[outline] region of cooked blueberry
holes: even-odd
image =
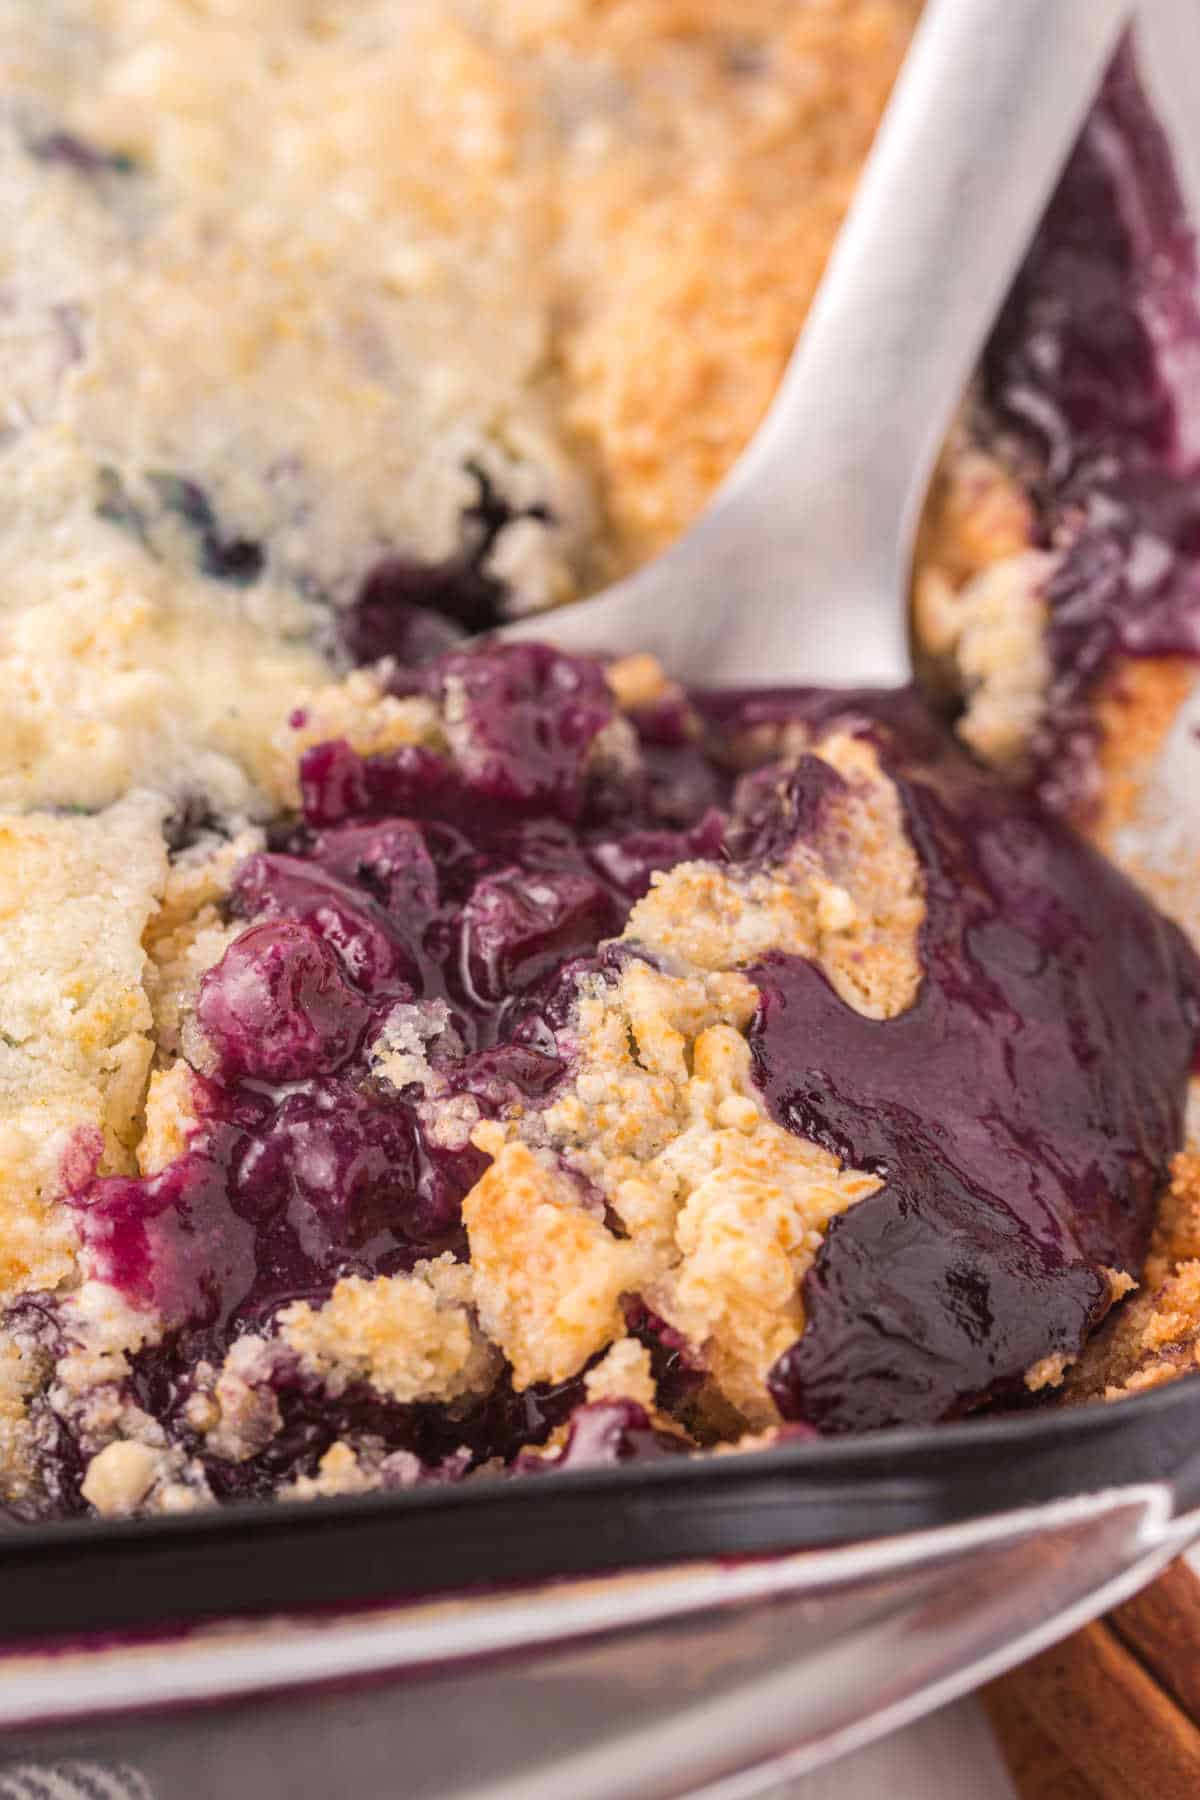
[[[220,963],[203,977],[196,1010],[228,1076],[248,1075],[271,1081],[294,1081],[339,1068],[355,1053],[362,1039],[370,1012],[367,1001],[351,981],[342,958],[311,923],[283,917],[252,926],[229,946]]]
[[[374,1274],[411,1262],[416,1254],[437,1254],[457,1228],[460,1194],[428,1178],[423,1169],[414,1114],[402,1101],[367,1094],[347,1082],[313,1082],[284,1097],[263,1130],[244,1151],[237,1168],[233,1191],[236,1207],[258,1221],[259,1237],[282,1272],[303,1262],[321,1279],[351,1270]]]
[[[502,586],[483,575],[472,565],[456,559],[431,565],[393,556],[378,565],[366,578],[355,601],[337,620],[338,645],[351,662],[364,665],[390,657],[407,667],[422,665],[458,645],[467,630],[483,630],[497,623]]]
[[[797,844],[811,843],[819,831],[831,800],[845,788],[842,780],[829,763],[815,756],[804,757],[791,769],[770,765],[743,778],[735,792],[733,814],[727,834],[727,851],[735,861],[747,863],[782,861]]]
[[[302,807],[305,819],[311,826],[333,826],[348,820],[410,813],[420,817],[444,815],[459,784],[449,763],[436,753],[414,745],[366,759],[361,757],[344,741],[336,740],[311,747],[302,754],[299,767]]]
[[[487,1005],[520,995],[569,954],[590,947],[616,927],[616,909],[601,883],[574,873],[532,875],[516,868],[487,877],[477,885],[462,913],[462,964],[471,992]]]
[[[197,482],[171,473],[155,471],[148,478],[164,508],[178,516],[196,534],[200,567],[207,576],[239,585],[248,585],[257,579],[265,565],[265,554],[260,544],[242,538],[226,536],[222,531],[208,496]]]
[[[707,810],[691,830],[675,832],[657,829],[631,832],[614,839],[602,838],[591,846],[590,857],[593,864],[620,893],[630,901],[638,900],[648,891],[653,873],[669,869],[682,861],[716,859],[722,851],[726,828],[726,815],[715,807]]]
[[[419,982],[419,958],[397,920],[391,919],[367,891],[353,888],[311,860],[267,853],[252,856],[239,866],[230,894],[233,911],[246,918],[279,918],[305,921],[334,950],[357,987],[369,994],[406,987]]]
[[[315,863],[343,879],[362,885],[398,920],[409,925],[422,924],[437,908],[439,897],[438,871],[421,827],[409,820],[385,819],[375,823],[349,825],[325,831],[312,843],[309,853]]]
[[[77,1209],[78,1234],[88,1251],[93,1274],[124,1293],[134,1305],[157,1311],[168,1329],[222,1325],[253,1288],[258,1249],[251,1226],[238,1218],[229,1203],[227,1151],[231,1140],[222,1135],[176,1160],[160,1173],[148,1178],[96,1177],[74,1192],[69,1203]]]
[[[547,812],[567,820],[578,818],[585,801],[587,760],[595,737],[614,715],[601,665],[563,654],[544,644],[520,644],[450,654],[431,667],[429,684],[440,696],[452,695],[455,712],[461,715],[462,740],[458,753],[466,787],[480,799],[527,810]]]

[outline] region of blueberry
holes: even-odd
[[[283,918],[253,925],[231,944],[220,963],[202,978],[197,1008],[199,1019],[214,1046],[225,1077],[249,1076],[276,1082],[294,1081],[342,1067],[359,1047],[370,1015],[367,1001],[351,981],[342,958],[311,922]]]

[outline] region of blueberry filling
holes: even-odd
[[[1163,130],[1151,112],[1128,49],[1117,59],[991,340],[983,365],[976,435],[1013,462],[1035,505],[1041,539],[1063,555],[1046,594],[1052,681],[1044,723],[1034,747],[1042,799],[1076,815],[1094,802],[1096,724],[1089,702],[1117,655],[1200,654],[1200,471],[1180,405],[1200,338],[1195,250]]]
[[[779,1122],[884,1179],[881,1191],[833,1222],[806,1284],[807,1331],[772,1373],[771,1390],[783,1414],[834,1432],[941,1419],[1019,1385],[1036,1360],[1056,1353],[1070,1359],[1111,1302],[1107,1270],[1139,1270],[1169,1156],[1182,1139],[1184,1091],[1200,1016],[1200,972],[1183,934],[1149,907],[1115,868],[1004,786],[986,784],[955,754],[915,755],[895,704],[873,708],[884,762],[896,781],[926,878],[927,910],[919,948],[925,976],[914,1006],[894,1020],[865,1019],[844,1005],[812,963],[776,955],[751,973],[764,998],[751,1034],[760,1079]]]
[[[398,555],[386,558],[368,574],[352,604],[337,618],[337,649],[354,664],[369,663],[391,656],[404,665],[419,665],[446,650],[464,633],[478,633],[498,625],[504,616],[505,584],[486,567],[502,532],[516,519],[529,518],[549,524],[551,515],[539,504],[519,511],[500,496],[484,470],[472,462],[466,469],[478,488],[476,498],[462,513],[463,548],[439,563],[424,563]]]
[[[462,1201],[489,1167],[484,1151],[439,1129],[427,1101],[465,1101],[483,1119],[543,1108],[573,1077],[572,1021],[581,979],[610,984],[644,952],[616,938],[655,874],[696,858],[749,877],[820,838],[845,783],[819,756],[745,772],[743,748],[766,725],[840,726],[868,739],[895,785],[925,885],[920,991],[909,1010],[883,1021],[856,1013],[807,959],[773,952],[747,971],[762,997],[749,1032],[757,1085],[775,1122],[881,1182],[830,1225],[803,1286],[805,1330],[771,1367],[770,1394],[795,1438],[943,1419],[1019,1397],[1032,1364],[1074,1357],[1113,1303],[1115,1275],[1140,1272],[1156,1204],[1183,1133],[1183,1105],[1200,1023],[1200,971],[1184,937],[1048,811],[1086,800],[1093,732],[1088,704],[1115,654],[1200,650],[1194,600],[1200,524],[1167,365],[1200,331],[1191,296],[1192,257],[1162,139],[1124,60],[1117,65],[986,356],[976,429],[1019,467],[1045,544],[1064,552],[1047,597],[1054,682],[1033,793],[982,776],[912,695],[675,695],[629,714],[637,756],[602,754],[615,715],[601,666],[542,646],[463,648],[460,634],[495,623],[504,591],[486,563],[513,514],[479,473],[466,550],[433,569],[393,559],[376,568],[339,624],[340,650],[354,662],[390,657],[393,692],[433,699],[461,728],[454,756],[417,744],[364,758],[341,740],[317,744],[300,759],[301,810],[235,872],[227,908],[243,930],[201,982],[196,1013],[212,1061],[197,1085],[198,1124],[181,1156],[146,1178],[100,1176],[77,1145],[68,1196],[92,1274],[160,1321],[161,1335],[133,1355],[123,1394],[193,1458],[217,1499],[268,1496],[307,1476],[339,1439],[372,1445],[383,1487],[454,1481],[486,1463],[524,1474],[676,1454],[681,1440],[632,1400],[589,1400],[583,1374],[518,1390],[504,1368],[487,1393],[451,1406],[392,1400],[362,1381],[331,1391],[271,1331],[284,1304],[326,1302],[340,1279],[403,1274],[427,1257],[467,1257]],[[274,1428],[237,1459],[219,1453],[194,1420],[200,1372],[256,1332],[272,1346],[256,1379]],[[634,1291],[620,1298],[628,1332],[649,1354],[660,1412],[693,1434],[705,1356]],[[157,505],[184,523],[206,574],[245,585],[264,567],[261,547],[224,534],[204,492],[190,480],[148,476]],[[34,1412],[43,1511],[78,1512],[89,1451],[45,1404]],[[7,1321],[48,1364],[63,1350],[55,1299],[33,1295],[11,1308]],[[149,514],[106,469],[96,501],[100,514],[146,540]],[[400,1080],[376,1054],[391,1034],[422,1049]],[[1152,306],[1139,274],[1151,249],[1161,282]],[[185,847],[208,822],[182,818],[175,837]],[[64,141],[55,158],[94,172]]]

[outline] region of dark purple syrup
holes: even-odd
[[[481,466],[471,463],[466,468],[477,489],[474,501],[464,509],[461,520],[463,543],[459,550],[438,563],[421,562],[397,554],[384,559],[366,577],[354,601],[337,619],[336,648],[352,662],[360,665],[393,656],[401,665],[418,665],[446,651],[462,632],[482,632],[498,625],[504,617],[507,588],[486,566],[503,531],[517,519],[530,518],[549,524],[551,515],[541,505],[519,510],[502,498]]]
[[[1200,304],[1193,234],[1184,210],[1164,133],[1151,112],[1128,49],[1115,63],[986,352],[975,432],[1012,462],[1034,501],[1042,542],[1065,553],[1048,591],[1053,679],[1046,723],[1035,746],[1042,798],[1061,810],[1083,813],[1095,799],[1095,725],[1089,702],[1116,655],[1200,655],[1200,448],[1194,411],[1200,387]]]
[[[869,728],[898,787],[926,883],[927,912],[919,943],[924,978],[914,1006],[890,1021],[864,1019],[841,1001],[813,963],[779,954],[751,972],[764,997],[751,1033],[757,1073],[777,1120],[885,1181],[881,1191],[834,1221],[805,1286],[806,1333],[772,1372],[771,1389],[783,1414],[829,1432],[942,1419],[1020,1385],[1024,1372],[1046,1354],[1074,1355],[1111,1302],[1106,1268],[1138,1272],[1170,1152],[1181,1140],[1185,1086],[1200,1018],[1200,971],[1182,933],[1148,906],[1116,869],[1008,787],[986,781],[949,745],[933,756],[926,728],[905,726],[915,702],[871,703]]]

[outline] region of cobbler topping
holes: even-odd
[[[166,804],[153,794],[132,794],[99,817],[34,815],[6,818],[0,826],[0,1266],[0,1287],[51,1286],[71,1273],[74,1232],[69,1218],[53,1205],[61,1192],[60,1170],[90,1158],[106,1169],[131,1170],[144,1089],[154,1051],[153,1016],[142,981],[146,961],[140,938],[158,903],[166,877],[167,857],[161,831]]]

